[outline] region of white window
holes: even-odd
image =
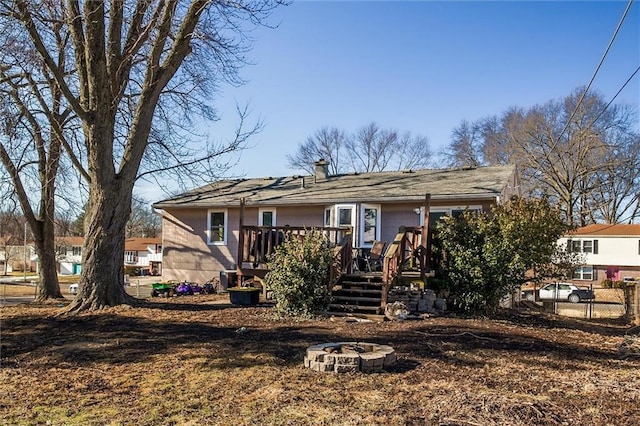
[[[592,266],[583,266],[576,269],[573,274],[573,279],[578,280],[587,280],[589,281],[594,280],[594,270]]]
[[[335,226],[340,227],[346,226],[355,227],[355,205],[336,205],[336,222]]]
[[[583,253],[589,253],[598,254],[598,240],[572,240],[570,247],[572,252]]]
[[[128,263],[136,263],[137,261],[137,252],[135,251],[125,251],[125,262]]]
[[[361,232],[360,237],[360,247],[371,247],[375,241],[380,239],[380,205],[370,205],[364,204],[361,206],[360,227]]]
[[[357,234],[356,209],[356,204],[339,204],[331,206],[325,208],[324,213],[324,225],[328,227],[350,227],[354,237],[353,244],[357,244],[358,240],[354,239]],[[332,240],[335,235],[335,231],[332,231],[331,236]]]
[[[207,227],[207,244],[212,245],[227,245],[227,232],[228,214],[226,209],[222,209],[220,210],[208,210]]]
[[[81,246],[73,246],[72,249],[72,254],[75,256],[81,256]]]
[[[269,227],[276,226],[276,210],[272,208],[267,209],[262,207],[259,211],[258,226],[267,226]]]

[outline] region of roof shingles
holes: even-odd
[[[630,237],[640,236],[640,224],[592,224],[578,229],[572,234],[576,236],[632,236]]]
[[[379,202],[424,200],[425,194],[430,193],[433,199],[464,198],[494,198],[502,194],[515,172],[515,166],[496,166],[471,169],[431,169],[411,171],[333,175],[322,181],[314,182],[314,176],[292,176],[286,177],[242,179],[219,181],[184,193],[175,197],[153,204],[157,208],[196,207],[215,207],[236,204],[243,198],[250,204],[266,205],[301,204],[325,204],[341,202],[375,201]]]

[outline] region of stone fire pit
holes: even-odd
[[[305,367],[309,368],[316,371],[341,373],[350,372],[365,372],[380,371],[384,368],[392,365],[396,363],[397,359],[394,349],[390,346],[364,342],[335,342],[314,345],[308,348],[304,360]]]

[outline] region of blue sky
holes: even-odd
[[[224,86],[215,102],[222,119],[208,129],[212,139],[227,138],[236,123],[235,103],[250,103],[253,118],[263,118],[266,128],[249,142],[253,147],[244,152],[229,174],[250,177],[291,175],[299,172],[287,168],[285,155],[295,151],[299,143],[322,126],[336,126],[350,132],[372,121],[384,126],[427,136],[435,152],[448,144],[451,132],[463,119],[473,121],[489,115],[499,114],[511,106],[527,107],[563,97],[578,87],[588,83],[627,5],[626,1],[520,1],[414,2],[298,1],[275,12],[269,21],[279,26],[274,29],[262,28],[253,32],[254,46],[248,57],[255,63],[240,72],[247,84],[239,88]],[[640,63],[640,5],[635,2],[591,88],[610,100]],[[640,97],[640,74],[636,76],[615,101],[638,106]]]

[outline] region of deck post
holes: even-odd
[[[237,270],[237,286],[242,286],[242,268],[244,245],[245,236],[244,227],[244,215],[245,199],[241,197],[240,201],[239,216],[239,228],[237,258],[236,268]]]
[[[431,194],[427,193],[425,196],[425,205],[423,226],[422,233],[421,244],[423,247],[422,253],[420,261],[421,268],[420,275],[421,273],[421,278],[424,282],[425,274],[428,269],[430,273],[431,246],[429,226],[429,220],[430,204]]]

